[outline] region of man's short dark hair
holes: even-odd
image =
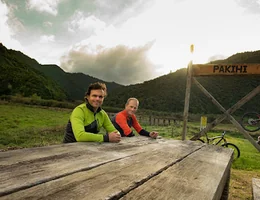
[[[86,93],[85,94],[85,100],[88,94],[89,96],[91,92],[91,90],[96,90],[100,89],[104,91],[106,97],[107,95],[107,89],[105,84],[103,83],[98,82],[90,84]]]

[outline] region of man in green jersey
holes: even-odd
[[[106,85],[102,83],[97,82],[90,85],[87,92],[86,91],[85,98],[86,102],[78,106],[73,110],[66,128],[66,131],[63,142],[65,143],[80,142],[120,142],[121,138],[120,134],[118,132],[111,122],[107,114],[101,107],[104,99],[107,93]],[[102,127],[107,131],[106,135],[99,133],[101,128]]]

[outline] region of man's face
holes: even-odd
[[[102,105],[104,98],[105,92],[103,90],[99,89],[95,90],[91,90],[90,95],[87,95],[88,103],[95,109],[96,109]]]
[[[128,115],[130,116],[136,113],[136,112],[138,108],[138,104],[136,100],[130,100],[129,102],[125,107],[125,109]]]

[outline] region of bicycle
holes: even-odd
[[[223,131],[223,132],[220,136],[208,137],[207,133],[205,133],[206,141],[207,144],[217,145],[221,144],[222,147],[225,147],[233,149],[233,160],[234,160],[240,157],[240,151],[238,147],[234,144],[227,142],[226,138],[225,137],[226,131]],[[198,140],[201,142],[205,143],[205,141],[203,139],[199,138]]]
[[[255,132],[259,130],[260,130],[260,114],[256,112],[248,112],[243,115],[240,123],[243,128],[247,131],[251,132]]]

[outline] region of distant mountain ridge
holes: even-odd
[[[0,68],[1,72],[0,78],[1,86],[0,91],[0,95],[13,95],[20,94],[24,96],[30,96],[36,94],[41,97],[47,99],[54,99],[59,100],[66,99],[67,97],[66,93],[55,81],[50,78],[46,77],[43,73],[37,70],[32,66],[28,64],[15,55],[12,50],[8,50],[0,43]]]
[[[210,64],[217,64],[234,63],[234,64],[241,63],[260,63],[260,50],[256,51],[254,51],[248,52],[238,53],[231,56],[226,59],[220,60],[211,61]]]
[[[148,109],[160,111],[166,111],[175,113],[179,112],[183,112],[186,86],[186,75],[187,69],[185,68],[177,71],[140,84],[132,85],[113,91],[111,95],[105,100],[105,105],[111,106],[115,106],[117,105],[123,108],[125,102],[129,97],[134,96],[140,100],[140,107],[144,109]],[[260,75],[252,75],[250,76],[213,76],[197,77],[197,79],[203,86],[208,91],[227,109],[229,108],[255,88],[260,85]],[[189,111],[192,113],[221,113],[217,107],[200,91],[198,87],[192,84]],[[260,51],[251,52],[238,53],[226,59],[212,62],[210,64],[245,63],[260,63]],[[252,99],[240,108],[237,112],[242,113],[249,110],[259,111],[260,103],[260,96],[259,94]]]
[[[63,95],[54,99],[73,100],[78,100],[83,99],[85,93],[90,83],[97,82],[105,82],[109,92],[118,87],[123,87],[122,85],[112,82],[107,82],[90,76],[82,73],[68,73],[63,71],[59,66],[55,65],[43,65],[39,64],[36,60],[29,57],[22,53],[23,52],[13,50],[9,50],[0,43],[0,70],[4,66],[11,71],[10,67],[14,61],[19,61],[20,65],[27,66],[30,71],[36,70],[43,76],[42,79],[52,80],[54,85],[53,86],[58,87],[63,91]],[[12,85],[12,90],[7,93],[13,94],[20,93],[26,96],[29,96],[36,93],[43,98],[52,99],[54,95],[44,95],[39,91],[34,91],[34,93],[30,92],[25,94],[23,89],[18,85],[14,82],[15,72],[10,75],[9,71],[9,78],[5,77],[0,77],[0,81],[2,78],[6,83],[5,88],[8,88],[8,84]],[[0,92],[0,95],[7,92]],[[19,65],[16,65],[17,70],[19,67]],[[16,89],[13,88],[15,84]],[[16,71],[14,68],[12,71]],[[26,80],[23,81],[27,82]]]
[[[104,102],[105,106],[119,107],[123,108],[126,101],[129,97],[135,97],[140,99],[140,108],[161,111],[166,111],[175,113],[179,112],[183,112],[185,96],[186,78],[186,68],[181,69],[173,73],[167,74],[140,84],[131,85],[127,86],[123,86],[113,82],[106,82],[82,73],[70,73],[64,72],[58,65],[41,65],[36,60],[29,57],[18,51],[9,50],[0,43],[0,68],[1,72],[0,77],[1,84],[0,95],[13,95],[20,94],[24,96],[29,96],[36,94],[45,99],[68,100],[82,100],[89,84],[98,81],[106,83],[109,95]],[[197,79],[223,106],[227,109],[230,107],[260,84],[260,76],[246,76],[240,77],[236,76],[222,77],[224,76],[215,77],[198,77]],[[220,113],[216,106],[193,84],[191,89],[190,110],[191,113]],[[260,63],[260,50],[253,52],[247,52],[235,54],[224,60],[213,61],[212,63],[220,64],[235,63]],[[246,110],[259,110],[260,104],[260,95],[258,95],[243,106],[239,111],[243,112]]]

